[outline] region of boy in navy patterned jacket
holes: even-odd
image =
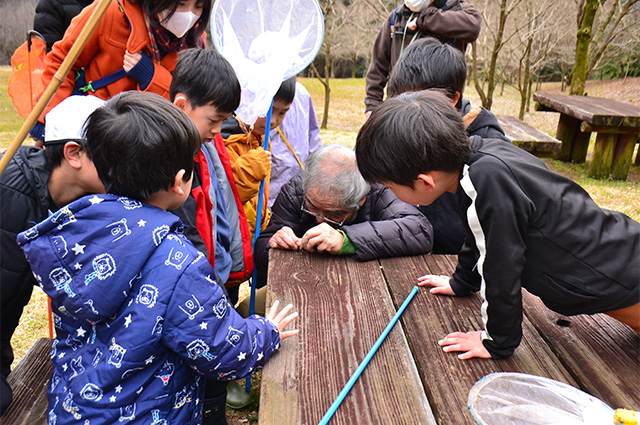
[[[214,273],[206,259],[182,234],[183,225],[178,218],[165,210],[178,207],[189,194],[195,153],[200,149],[200,138],[189,118],[169,102],[156,95],[138,92],[127,92],[114,97],[90,116],[86,131],[88,150],[108,194],[82,197],[18,237],[38,282],[52,299],[57,336],[52,349],[53,369],[49,391],[49,420],[59,424],[148,423],[201,424],[202,418],[203,378],[236,379],[260,368],[279,347],[280,340],[298,333],[283,329],[298,315],[288,306],[278,313],[277,301],[265,319],[255,316],[244,320],[234,311],[213,279]]]

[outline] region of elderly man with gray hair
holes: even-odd
[[[267,272],[269,249],[276,248],[295,250],[300,249],[316,252],[324,252],[336,255],[349,255],[358,260],[363,261],[388,257],[430,253],[433,242],[432,226],[416,207],[402,202],[386,187],[379,185],[370,186],[362,177],[357,168],[354,151],[346,146],[336,145],[326,145],[319,148],[308,157],[304,171],[289,181],[282,189],[273,206],[270,223],[260,236],[255,245],[255,254],[258,271]]]
[[[392,192],[382,185],[369,185],[363,178],[357,168],[355,154],[352,149],[341,145],[323,145],[310,154],[306,161],[304,170],[283,186],[273,205],[271,219],[255,243],[254,256],[258,271],[258,287],[265,285],[270,249],[275,248],[294,250],[301,249],[338,255],[349,255],[360,261],[389,257],[425,254],[431,251],[433,244],[433,231],[430,222],[416,207],[400,201]],[[264,315],[266,290],[257,291],[255,307],[256,314]],[[249,297],[240,303],[237,309],[242,316],[249,317]]]

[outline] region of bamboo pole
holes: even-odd
[[[69,71],[75,62],[112,1],[110,0],[99,0],[98,4],[82,31],[76,40],[46,89],[34,108],[25,121],[3,156],[0,160],[0,174],[1,176],[10,161],[43,111],[53,95],[58,88],[65,79]]]

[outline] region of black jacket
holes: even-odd
[[[351,223],[340,228],[347,236],[356,250],[355,259],[365,261],[379,258],[425,254],[431,251],[433,239],[432,227],[428,220],[413,206],[398,200],[394,194],[384,186],[373,185],[364,203]],[[255,247],[255,260],[259,271],[266,272],[268,266],[269,240],[278,230],[285,226],[291,227],[298,237],[302,237],[306,231],[318,224],[314,216],[304,213],[301,209],[304,197],[301,173],[284,185],[273,206],[271,220],[256,242]]]
[[[444,193],[430,205],[419,207],[420,211],[428,218],[433,227],[434,235],[433,254],[458,254],[465,240],[465,219],[458,208],[456,195],[452,193]],[[465,118],[471,113],[476,115],[466,127],[467,136],[479,136],[483,138],[499,139],[511,143],[506,137],[495,115],[483,107],[478,111],[473,112],[469,100],[463,99],[461,113]]]
[[[467,212],[467,238],[459,257],[459,262],[450,283],[456,295],[464,295],[472,291],[480,291],[484,299],[482,308],[484,325],[483,343],[493,358],[509,356],[521,341],[522,304],[521,287],[540,297],[547,307],[563,315],[592,314],[624,308],[639,302],[640,293],[640,224],[621,213],[600,208],[579,185],[567,178],[549,171],[541,160],[514,145],[500,141],[473,137],[471,141],[473,153],[462,171],[458,193],[460,209]]]
[[[6,376],[13,361],[13,352],[10,344],[11,338],[18,323],[24,307],[29,301],[33,286],[36,282],[22,250],[16,243],[17,234],[31,227],[48,217],[48,211],[57,209],[53,203],[47,187],[50,171],[42,149],[31,147],[20,147],[0,178],[0,257],[0,310],[1,314],[0,329],[0,372]]]
[[[45,38],[47,52],[50,51],[53,44],[62,38],[73,17],[80,13],[83,8],[92,3],[93,0],[40,0],[36,8],[33,28],[41,34]]]

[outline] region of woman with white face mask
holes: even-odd
[[[154,92],[168,99],[171,76],[176,64],[179,51],[194,47],[205,48],[205,36],[204,31],[210,16],[212,0],[112,0],[104,16],[91,36],[75,64],[46,108],[31,135],[42,140],[43,119],[48,111],[73,93],[80,90],[106,100],[123,91],[134,90]],[[47,86],[60,66],[82,29],[97,6],[96,1],[83,10],[71,23],[63,38],[55,44],[45,60],[43,83]]]

